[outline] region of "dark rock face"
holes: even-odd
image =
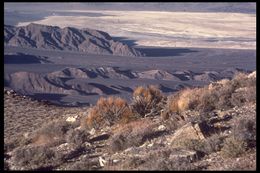
[[[39,48],[49,49],[64,50],[80,51],[85,52],[92,54],[104,54],[108,55],[131,56],[144,56],[141,52],[134,49],[125,44],[113,40],[110,35],[104,32],[96,30],[88,29],[80,29],[69,27],[61,28],[54,26],[49,26],[32,23],[26,26],[17,27],[6,25],[4,27],[4,44],[7,45],[24,47]]]

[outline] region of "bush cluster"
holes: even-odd
[[[180,114],[185,111],[190,110],[194,110],[202,112],[209,112],[218,109],[223,110],[231,108],[235,106],[240,106],[248,102],[256,102],[256,78],[248,77],[248,75],[241,73],[237,73],[232,80],[223,79],[217,82],[211,84],[202,88],[186,89],[180,91],[175,94],[168,97],[166,107],[165,105],[164,111],[163,118],[168,118],[170,114],[176,113]]]
[[[141,86],[136,88],[133,93],[133,101],[131,106],[134,113],[138,115],[139,117],[143,117],[150,116],[159,115],[162,108],[163,102],[164,97],[160,90],[155,86],[152,85],[147,87],[143,87]]]
[[[82,126],[86,127],[87,128],[93,128],[97,129],[106,126],[111,126],[116,123],[126,123],[133,119],[134,119],[134,117],[132,111],[129,106],[125,100],[118,97],[109,97],[107,98],[100,98],[97,102],[97,103],[94,107],[90,108],[87,116],[83,118],[82,122]]]

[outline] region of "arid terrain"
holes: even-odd
[[[188,89],[166,98],[158,89],[151,87],[146,88],[140,87],[134,91],[132,103],[128,105],[123,99],[111,97],[107,99],[101,98],[93,108],[67,108],[54,106],[46,102],[34,101],[27,97],[18,96],[14,91],[4,90],[5,142],[5,169],[18,170],[256,170],[256,71],[248,75],[242,74],[236,75],[234,79],[218,81],[199,89]]]
[[[36,5],[32,3],[5,3],[4,12],[4,161],[6,170],[256,170],[256,8],[254,3],[194,3],[113,3],[63,3],[43,3]]]

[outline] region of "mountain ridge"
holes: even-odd
[[[93,54],[116,55],[123,56],[144,56],[144,54],[137,50],[125,44],[118,41],[113,40],[111,36],[107,33],[102,31],[85,28],[83,29],[78,29],[73,27],[69,27],[61,28],[56,26],[52,26],[30,23],[29,25],[17,27],[9,25],[4,25],[4,44],[7,45],[24,47],[39,48],[59,50],[64,50],[79,51],[88,53]]]

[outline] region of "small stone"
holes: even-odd
[[[152,143],[147,145],[149,147],[151,147],[155,144]]]
[[[69,117],[65,120],[68,122],[72,122],[71,123],[76,121],[76,118],[74,117]]]
[[[113,160],[113,163],[118,163],[119,161],[120,160],[115,160],[117,159]]]
[[[29,133],[27,132],[22,135],[26,138],[28,138],[29,137]]]
[[[89,135],[94,135],[95,134],[95,130],[96,129],[92,128],[89,133],[91,134]]]
[[[104,167],[106,162],[108,162],[101,157],[99,157],[99,162],[101,167]]]
[[[166,128],[164,125],[160,125],[158,128],[159,131],[163,131],[167,129]]]

